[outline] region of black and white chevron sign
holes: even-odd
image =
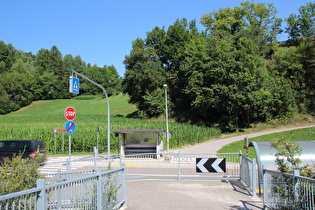
[[[196,158],[196,172],[208,173],[210,172],[221,173],[226,172],[226,159],[224,158]]]

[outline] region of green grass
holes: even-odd
[[[107,104],[106,100],[100,97],[86,96],[80,96],[76,98],[65,100],[37,101],[26,107],[6,115],[0,115],[0,140],[11,139],[40,139],[45,141],[48,152],[52,153],[54,149],[54,129],[63,129],[67,121],[64,116],[64,110],[68,107],[72,107],[76,109],[76,117],[74,121],[76,124],[76,130],[71,136],[71,146],[73,152],[92,152],[93,148],[96,144],[96,128],[100,127],[99,140],[99,153],[107,152]],[[165,129],[165,120],[142,120],[134,117],[137,110],[135,106],[128,103],[128,96],[123,95],[109,97],[110,109],[110,113],[111,149],[113,153],[118,153],[120,145],[119,139],[112,132],[113,130],[124,129]],[[170,148],[175,148],[191,144],[199,143],[221,135],[220,129],[170,122],[169,127],[172,137],[170,140]],[[57,154],[62,152],[61,144],[62,134],[56,134],[57,146]],[[68,148],[67,133],[65,136],[65,152]],[[163,136],[161,135],[161,140],[165,140]]]
[[[264,142],[269,141],[273,139],[279,139],[279,138],[292,140],[295,141],[315,141],[315,127],[310,127],[312,128],[306,128],[288,131],[277,133],[265,135],[249,139],[249,142],[253,141],[256,142]],[[218,151],[220,153],[231,153],[235,152],[242,151],[243,154],[246,154],[246,150],[243,148],[244,144],[243,140],[235,142],[225,146]],[[254,148],[250,146],[249,151],[249,157],[252,158],[256,158],[256,154]]]

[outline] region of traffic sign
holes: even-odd
[[[76,129],[76,125],[73,121],[69,120],[70,121],[66,122],[65,126],[65,130],[66,130],[68,134],[70,134],[74,133],[74,132]]]
[[[226,159],[224,158],[196,158],[196,172],[201,172],[205,173],[212,172],[221,173],[226,172]]]
[[[169,139],[171,138],[171,133],[167,132],[169,133],[165,133],[163,134],[164,138]]]
[[[69,91],[69,92],[77,94],[79,94],[80,84],[80,82],[78,78],[70,76]]]
[[[74,120],[76,116],[76,110],[72,107],[67,107],[64,112],[64,115],[67,120]]]
[[[54,133],[66,133],[68,132],[64,129],[54,129]]]

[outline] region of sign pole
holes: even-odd
[[[108,155],[108,160],[110,160],[110,107],[107,93],[104,87],[103,87],[97,83],[81,74],[73,70],[70,70],[74,73],[82,77],[90,82],[94,84],[100,88],[101,88],[105,95],[107,103],[107,125],[108,123],[107,130],[107,143],[108,145],[107,144],[108,153],[107,151]]]
[[[62,154],[64,154],[64,133],[62,133]]]
[[[54,133],[54,153],[56,156],[56,133]]]
[[[68,135],[69,149],[69,172],[71,172],[71,134]]]

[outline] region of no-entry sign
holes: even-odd
[[[64,112],[64,115],[67,120],[74,120],[76,116],[76,110],[72,107],[67,107]]]

